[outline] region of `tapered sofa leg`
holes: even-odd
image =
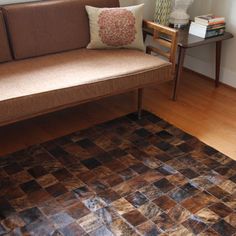
[[[143,96],[143,89],[138,89],[138,119],[141,119],[142,117],[142,110]]]

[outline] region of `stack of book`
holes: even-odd
[[[206,15],[200,16],[195,17],[195,21],[193,22],[191,22],[189,34],[195,35],[202,38],[208,38],[221,35],[224,34],[226,26],[225,18],[223,17],[217,17],[211,14],[210,15]]]

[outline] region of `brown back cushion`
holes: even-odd
[[[54,0],[50,1],[46,1],[33,3],[16,4],[3,7],[4,12],[8,28],[13,51],[15,59],[20,59],[43,55],[85,47],[89,41],[89,24],[87,14],[85,9],[85,5],[90,5],[100,7],[115,7],[119,6],[119,0]]]
[[[0,9],[0,63],[12,60],[11,54],[8,41],[5,25],[5,24],[2,11]]]

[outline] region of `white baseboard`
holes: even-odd
[[[215,65],[211,63],[208,63],[191,56],[187,55],[186,54],[185,62],[184,66],[192,70],[207,76],[207,77],[214,78],[215,76]],[[230,70],[226,68],[222,67],[221,70],[221,72],[220,81],[223,83],[236,88],[236,72]]]

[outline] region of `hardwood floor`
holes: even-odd
[[[171,123],[189,133],[197,137],[204,142],[236,160],[236,90],[222,85],[217,89],[214,88],[212,81],[208,81],[193,73],[185,71],[183,80],[182,80],[179,91],[178,101],[174,102],[170,100],[172,88],[172,83],[160,85],[145,90],[144,95],[144,108],[152,112]],[[0,155],[4,155],[24,148],[30,145],[37,144],[68,134],[77,130],[81,129],[118,117],[136,110],[136,93],[133,92],[100,100],[92,103],[84,104],[75,108],[66,110],[52,114],[0,128]]]

